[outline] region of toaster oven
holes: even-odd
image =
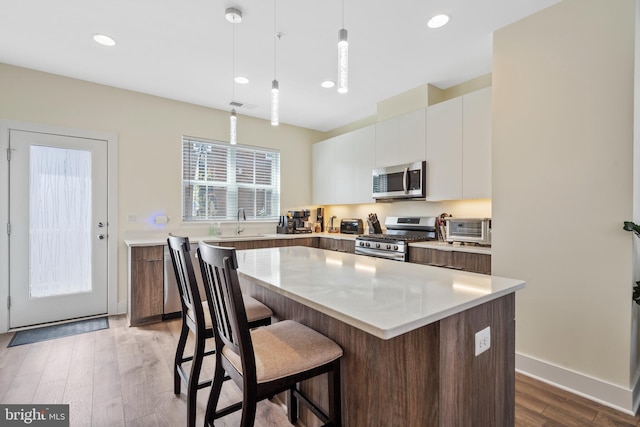
[[[342,219],[340,225],[340,233],[347,234],[363,234],[364,232],[363,221],[360,219]]]
[[[446,218],[446,241],[452,243],[456,242],[465,243],[473,243],[481,245],[491,245],[491,218]]]

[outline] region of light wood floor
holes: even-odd
[[[0,334],[0,403],[70,403],[71,426],[141,426],[159,426],[177,427],[185,425],[186,415],[185,392],[178,396],[173,395],[172,363],[180,325],[179,319],[140,327],[128,327],[124,316],[110,317],[110,329],[33,344],[6,348],[13,334]],[[640,426],[640,418],[629,416],[522,375],[516,375],[516,426]],[[256,427],[290,426],[283,408],[269,401],[259,403]],[[224,387],[222,399],[228,402],[239,400],[239,390],[229,381]],[[202,425],[208,389],[198,392],[199,409],[197,425]],[[239,414],[235,413],[216,422],[217,426],[235,426],[239,424]],[[212,356],[202,371],[205,376],[212,376]]]

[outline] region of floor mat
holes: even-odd
[[[16,332],[8,345],[10,347],[38,342],[90,332],[109,328],[108,317],[102,317],[100,318],[88,319],[62,324],[49,326]]]

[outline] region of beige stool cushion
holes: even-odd
[[[247,319],[249,323],[253,322],[257,320],[265,319],[271,317],[273,313],[269,307],[250,296],[243,293],[243,300],[247,316]]]
[[[291,320],[285,320],[280,322],[252,330],[251,335],[256,361],[257,383],[268,382],[320,366],[340,358],[343,353],[342,348],[330,339],[314,330]],[[242,373],[241,358],[226,345],[221,352],[237,370]]]
[[[271,317],[273,311],[268,307],[252,297],[248,295],[242,294],[248,321],[250,323],[254,321]],[[205,319],[205,328],[210,330],[213,326],[207,301],[203,301],[202,303]],[[188,310],[187,314],[195,323],[195,319],[193,315],[192,310]]]

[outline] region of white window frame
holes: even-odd
[[[274,221],[278,219],[280,210],[280,150],[242,145],[231,145],[227,142],[215,141],[194,137],[182,136],[182,220],[185,222],[236,221],[238,208],[244,207],[247,221]],[[226,151],[226,181],[189,178],[186,174],[195,173],[196,169],[192,163],[193,158],[184,156],[187,148],[196,144],[211,147],[213,152],[213,147]],[[240,150],[251,153],[256,156],[275,156],[271,164],[271,184],[256,184],[256,168],[254,163],[252,183],[237,183],[236,155]],[[224,212],[216,212],[211,216],[207,210],[211,206],[208,191],[205,196],[205,215],[195,213],[193,186],[203,186],[207,188],[225,188]],[[269,194],[269,209],[265,206],[257,206],[258,199],[255,195],[249,200],[239,201],[239,189],[247,189],[257,191],[264,190],[265,194]]]

